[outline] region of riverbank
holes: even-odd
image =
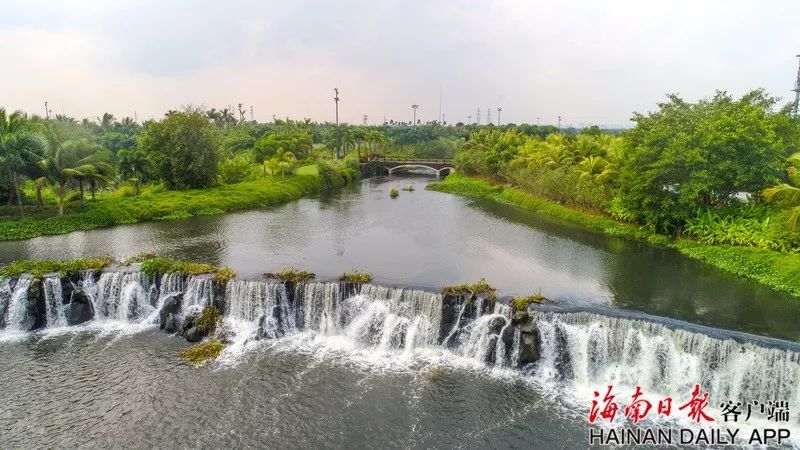
[[[608,235],[623,237],[674,248],[687,257],[702,261],[716,267],[758,282],[778,291],[800,298],[800,255],[764,249],[723,245],[704,245],[688,239],[677,239],[655,233],[637,225],[621,222],[590,212],[565,207],[525,192],[518,188],[501,186],[480,178],[471,177],[455,172],[440,182],[428,184],[427,189],[473,198],[486,199],[519,207],[542,215],[565,224],[577,226]]]
[[[86,203],[85,209],[59,217],[17,219],[0,221],[0,241],[25,239],[48,235],[56,235],[85,230],[150,221],[181,219],[199,215],[213,215],[253,208],[272,206],[298,199],[305,196],[321,192],[331,187],[320,175],[294,175],[283,178],[268,176],[255,180],[204,189],[173,191],[166,191],[116,199],[101,200]],[[333,187],[346,184],[347,180],[337,176]]]

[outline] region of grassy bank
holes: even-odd
[[[322,177],[315,175],[298,175],[283,177],[266,177],[255,180],[205,189],[176,191],[166,191],[135,196],[87,202],[84,209],[59,217],[13,219],[0,221],[0,240],[26,239],[39,236],[63,234],[79,230],[85,230],[148,221],[187,218],[192,216],[218,214],[251,208],[269,206],[287,202],[326,189],[326,184]]]
[[[713,266],[759,282],[781,292],[800,297],[800,255],[757,248],[722,245],[705,245],[686,239],[676,239],[655,233],[636,225],[621,222],[590,212],[570,208],[556,204],[513,187],[504,187],[485,180],[454,173],[442,181],[429,184],[427,189],[474,198],[486,199],[516,206],[541,214],[562,223],[580,226],[584,228],[609,235],[624,237],[675,248],[686,256],[703,261]]]

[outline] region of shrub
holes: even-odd
[[[239,154],[234,157],[223,161],[219,166],[219,175],[224,184],[231,184],[238,183],[245,180],[251,172],[250,156],[243,154]]]
[[[396,198],[398,197],[400,193],[398,189],[396,187],[392,187],[390,190],[389,194],[392,199]]]
[[[496,289],[486,282],[484,278],[481,278],[477,283],[467,283],[449,286],[442,289],[442,296],[468,294],[471,298],[479,294],[486,294],[490,300],[496,300]]]
[[[529,296],[523,297],[515,297],[512,301],[512,309],[515,311],[526,311],[528,307],[531,303],[542,303],[545,299],[542,295],[540,290]]]
[[[371,273],[358,271],[354,271],[350,272],[347,272],[339,277],[339,281],[344,282],[359,284],[364,284],[369,283],[373,280],[373,276]]]
[[[134,259],[133,262],[141,262],[141,270],[151,278],[157,273],[182,273],[188,275],[213,274],[217,283],[225,283],[237,275],[232,269],[225,267],[219,267],[209,264],[198,263],[189,261],[176,260],[171,258],[163,257],[157,257],[153,258],[145,258],[138,260]]]
[[[276,277],[284,281],[290,281],[296,283],[300,283],[307,282],[315,278],[317,276],[312,272],[298,269],[290,267],[282,270]]]

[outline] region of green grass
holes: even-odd
[[[84,270],[100,270],[110,264],[111,259],[106,257],[101,258],[68,260],[24,260],[16,261],[4,267],[0,268],[0,276],[9,277],[15,277],[27,273],[36,278],[40,278],[47,273],[58,273],[62,276],[68,276],[77,274]]]
[[[490,300],[494,301],[496,298],[496,289],[485,281],[482,277],[477,283],[467,283],[449,286],[443,288],[442,293],[443,296],[451,295],[468,294],[470,295],[470,299],[479,294],[485,294]]]
[[[5,240],[25,239],[39,236],[64,234],[79,230],[85,230],[148,221],[182,219],[197,215],[217,214],[252,208],[269,206],[287,202],[326,189],[326,183],[321,177],[312,175],[297,175],[284,178],[267,177],[235,184],[196,190],[146,192],[136,197],[117,197],[88,202],[82,211],[71,204],[68,213],[62,217],[38,217],[0,221],[0,241]]]
[[[157,273],[163,274],[168,273],[182,273],[188,275],[213,274],[217,283],[223,284],[235,277],[236,273],[231,269],[227,267],[218,267],[210,264],[198,263],[190,261],[177,260],[165,257],[155,257],[151,255],[144,255],[141,257],[132,258],[126,261],[127,265],[136,262],[141,262],[141,270],[151,278]]]
[[[450,193],[472,198],[487,199],[520,207],[535,212],[559,222],[584,228],[608,235],[624,237],[675,248],[688,257],[702,261],[719,268],[756,281],[779,291],[800,297],[800,254],[759,248],[724,245],[711,245],[703,244],[687,239],[676,239],[663,235],[657,234],[637,225],[621,222],[589,212],[568,208],[524,192],[516,188],[499,186],[482,179],[455,173],[440,182],[429,184],[427,188],[431,190]]]
[[[317,166],[316,163],[314,164],[308,165],[300,167],[296,170],[297,175],[311,176],[315,176],[319,175],[319,171]]]
[[[635,225],[621,222],[586,211],[577,210],[556,204],[531,194],[526,193],[516,188],[505,187],[493,184],[483,179],[470,177],[459,173],[453,173],[442,181],[429,184],[426,189],[475,198],[487,199],[520,207],[543,215],[560,222],[579,226],[609,235],[627,237],[663,245],[668,244],[671,240],[668,236],[657,234]]]

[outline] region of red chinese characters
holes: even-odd
[[[647,418],[652,409],[655,414],[662,416],[670,416],[672,411],[672,398],[668,397],[658,400],[656,408],[653,410],[654,403],[645,398],[641,386],[636,386],[630,402],[623,410],[624,416],[635,424]],[[613,422],[620,408],[619,404],[615,400],[616,395],[612,394],[613,386],[609,385],[601,399],[600,392],[595,391],[589,413],[589,423],[595,423],[600,418]],[[699,423],[703,421],[714,422],[715,420],[704,411],[708,404],[709,393],[701,391],[699,384],[696,384],[691,393],[691,399],[677,409],[685,411],[689,419]]]

